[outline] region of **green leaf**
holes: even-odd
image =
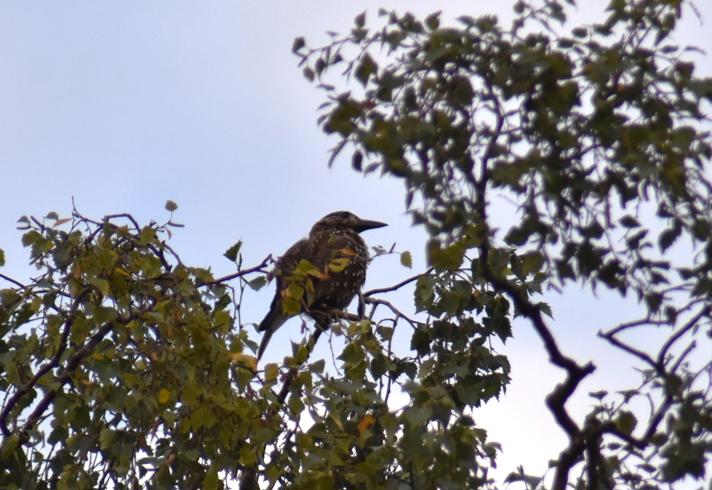
[[[0,250],[0,267],[4,266],[5,264],[5,253],[1,248]]]
[[[4,438],[0,446],[0,459],[7,460],[11,453],[13,453],[19,445],[20,441],[20,435],[17,433],[13,433],[8,437]]]
[[[164,208],[170,212],[176,211],[178,207],[177,205],[174,201],[170,200],[166,200]]]
[[[217,490],[219,487],[219,482],[217,468],[215,465],[211,465],[210,469],[206,474],[203,480],[202,485],[203,490]]]
[[[425,406],[410,406],[404,411],[403,415],[408,423],[412,428],[418,428],[425,424],[429,419],[432,414],[432,408]]]
[[[104,297],[109,296],[110,292],[110,286],[109,282],[105,279],[93,277],[88,282],[99,290]]]
[[[461,265],[464,257],[465,251],[464,247],[458,243],[443,248],[438,240],[431,240],[428,244],[427,248],[429,265],[433,266],[440,269],[447,269],[451,270],[458,269]]]
[[[100,433],[99,442],[100,440],[100,448],[103,450],[107,450],[111,448],[114,442],[116,432],[108,428],[103,428]]]
[[[258,291],[263,287],[266,285],[267,281],[266,276],[259,276],[249,281],[248,282],[249,287],[254,290]]]
[[[637,421],[636,417],[631,412],[627,411],[622,411],[615,420],[615,424],[617,428],[626,434],[631,434],[635,428]]]
[[[530,252],[521,256],[521,267],[523,275],[526,276],[540,271],[544,264],[545,258],[541,253],[537,252]]]
[[[282,301],[282,310],[284,314],[291,315],[295,315],[301,312],[301,304],[299,300],[289,297],[285,297]]]
[[[166,389],[167,388],[162,388],[159,392],[158,396],[158,400],[161,404],[165,404],[170,400],[171,394],[170,390]]]
[[[405,251],[400,254],[400,264],[407,268],[412,268],[412,257],[410,252],[409,251]]]
[[[357,68],[355,72],[355,76],[364,86],[367,84],[369,77],[377,71],[377,65],[370,55],[367,52],[362,58],[360,63]]]
[[[26,247],[30,246],[37,242],[37,241],[42,239],[42,235],[35,230],[30,230],[22,236],[22,246]]]
[[[229,260],[232,262],[235,262],[242,245],[242,241],[240,240],[233,245],[225,251],[223,255]]]
[[[265,374],[265,382],[271,382],[276,380],[279,373],[279,369],[277,363],[270,363],[265,366],[264,370]]]

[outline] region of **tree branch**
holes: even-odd
[[[272,255],[268,255],[261,263],[256,266],[247,269],[243,269],[234,273],[209,281],[203,283],[198,286],[207,286],[214,285],[229,281],[236,278],[241,277],[245,275],[257,272],[263,272],[267,265],[272,259]]]
[[[42,416],[44,412],[57,395],[60,389],[69,381],[72,374],[79,366],[82,360],[91,353],[96,346],[113,327],[115,323],[108,323],[101,328],[91,337],[89,341],[70,358],[62,372],[58,375],[57,379],[60,383],[60,388],[49,390],[40,401],[27,419],[20,432],[25,434]]]
[[[36,385],[40,378],[53,369],[58,367],[60,359],[66,348],[68,338],[79,307],[87,291],[83,291],[73,302],[67,317],[65,321],[60,343],[54,355],[49,361],[39,368],[33,377],[23,386],[16,391],[8,400],[0,415],[0,429],[5,437],[9,436],[10,432],[7,426],[7,418],[19,400],[32,389]]]
[[[429,275],[433,271],[432,267],[422,273],[415,275],[404,280],[390,287],[378,288],[367,291],[363,293],[363,297],[368,297],[376,294],[380,294],[390,292],[397,290],[406,285],[417,280],[422,277]]]

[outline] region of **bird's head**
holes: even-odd
[[[371,229],[387,226],[386,223],[375,221],[362,219],[350,212],[346,211],[339,211],[328,214],[318,221],[312,228],[311,233],[333,230],[352,230],[358,233]]]

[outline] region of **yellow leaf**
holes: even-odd
[[[275,363],[270,363],[265,366],[265,381],[268,382],[274,381],[277,377],[279,373],[278,365]]]
[[[314,269],[309,271],[306,273],[320,280],[323,280],[328,278],[328,274],[317,269]]]
[[[412,268],[412,257],[410,252],[409,251],[405,251],[401,253],[400,257],[400,261],[403,266],[408,268]]]
[[[367,414],[359,421],[358,426],[359,434],[363,433],[363,432],[374,424],[375,420],[373,416],[369,414]]]
[[[167,403],[170,399],[171,393],[168,389],[162,388],[159,392],[158,398],[159,402],[163,404]]]
[[[256,357],[247,354],[239,353],[230,353],[231,362],[244,366],[248,368],[253,371],[255,371],[257,366],[257,361]]]
[[[351,257],[355,256],[357,255],[355,251],[349,247],[344,247],[338,250],[338,251],[342,256]]]
[[[349,262],[349,258],[335,258],[330,261],[328,265],[328,269],[333,272],[337,273],[342,271],[348,266]]]
[[[114,270],[121,275],[125,276],[126,277],[130,277],[130,273],[125,270],[124,268],[120,267],[116,267]]]

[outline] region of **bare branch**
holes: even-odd
[[[429,275],[433,270],[433,268],[430,268],[424,272],[420,274],[415,275],[404,280],[390,287],[378,288],[367,291],[363,293],[363,296],[366,297],[372,296],[376,294],[380,294],[390,292],[397,290],[406,285],[417,280],[422,277]]]
[[[247,269],[243,269],[234,273],[209,281],[200,284],[200,286],[209,286],[218,284],[238,278],[252,273],[261,272],[265,272],[265,269],[269,263],[272,259],[272,255],[268,255],[262,262],[256,266]]]

